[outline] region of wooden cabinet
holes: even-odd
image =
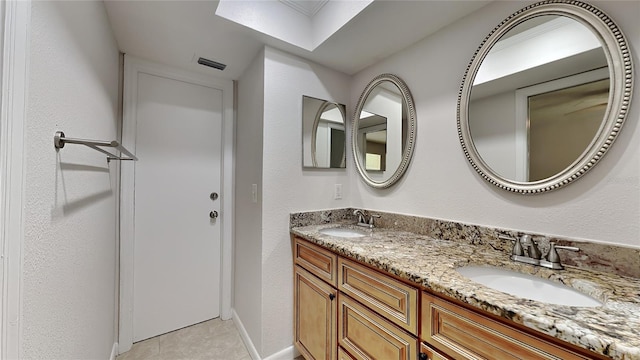
[[[294,238],[293,249],[294,263],[303,267],[314,275],[335,287],[337,286],[337,255],[327,250],[303,240],[299,238]]]
[[[412,360],[417,359],[418,340],[379,315],[340,292],[339,297],[338,341],[340,346],[350,353],[356,360]]]
[[[338,350],[338,360],[357,360],[354,358],[346,352],[343,348],[339,347]]]
[[[293,237],[294,263],[294,333],[296,347],[307,360],[430,360],[487,359],[496,360],[519,359],[535,360],[550,359],[563,360],[604,358],[598,355],[551,338],[536,334],[521,327],[498,321],[489,315],[477,310],[420,290],[410,283],[341,256],[300,238]]]
[[[294,343],[306,360],[417,360],[419,343],[417,338],[419,290],[403,282],[350,260],[342,258],[335,253],[293,236],[294,280]]]
[[[337,290],[327,284],[299,266],[295,266],[294,275],[294,291],[295,295],[294,314],[294,340],[297,347],[306,359],[326,360],[336,359],[337,346],[336,341]]]
[[[500,323],[488,317],[469,310],[446,300],[431,295],[427,293],[422,293],[421,322],[421,339],[454,359],[493,359],[497,360],[510,359],[561,359],[565,360],[576,359],[590,359],[579,354],[538,338],[512,327]]]
[[[342,293],[346,294],[380,314],[395,324],[417,336],[418,289],[360,264],[340,257],[338,263],[338,288]]]
[[[428,345],[422,342],[421,346],[419,360],[449,360],[449,358],[444,355],[436,350],[432,348]]]

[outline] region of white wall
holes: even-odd
[[[238,82],[238,106],[236,130],[235,211],[235,238],[234,285],[234,310],[244,326],[254,346],[258,351],[262,346],[262,320],[261,315],[262,291],[262,257],[262,185],[263,147],[262,143],[264,94],[264,52],[260,52]],[[258,185],[258,202],[253,204],[251,188],[252,184]]]
[[[401,181],[389,190],[372,190],[354,175],[351,191],[351,205],[361,207],[519,230],[571,237],[591,241],[612,243],[640,247],[640,137],[638,95],[634,101],[626,123],[613,147],[598,165],[577,182],[559,190],[542,195],[524,196],[505,192],[487,183],[478,176],[464,157],[458,138],[456,126],[456,102],[462,77],[473,54],[484,37],[505,18],[526,4],[519,1],[501,1],[492,3],[392,57],[356,74],[351,85],[351,105],[355,105],[362,90],[373,77],[381,73],[395,73],[405,81],[413,94],[418,118],[416,147],[412,163]],[[610,15],[626,35],[636,62],[636,78],[640,44],[640,24],[636,19],[640,9],[640,2],[612,1],[591,2]],[[354,173],[353,163],[347,163],[350,174]]]
[[[30,75],[25,136],[25,227],[23,273],[21,359],[109,359],[114,341],[116,310],[116,198],[118,194],[115,177],[117,162],[107,164],[105,156],[86,147],[68,145],[57,153],[53,146],[53,136],[56,130],[64,130],[68,136],[111,140],[116,138],[118,122],[117,108],[119,54],[102,2],[32,2]]]
[[[262,302],[263,341],[261,355],[266,357],[291,345],[293,317],[292,307],[293,299],[292,251],[288,229],[290,213],[297,211],[346,207],[350,205],[348,199],[333,200],[334,184],[342,184],[344,196],[348,198],[350,178],[349,172],[345,169],[317,170],[303,170],[301,160],[302,106],[301,97],[305,95],[344,104],[349,100],[349,76],[308,62],[297,57],[267,47],[265,51],[265,75],[263,167],[262,240]],[[346,119],[352,119],[349,111]]]

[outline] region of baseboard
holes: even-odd
[[[118,344],[117,342],[113,344],[112,351],[109,359],[111,360],[115,360],[118,354]]]
[[[296,348],[293,345],[280,351],[264,359],[265,360],[292,360],[296,358],[296,357],[300,355]]]
[[[235,309],[232,309],[232,320],[234,323],[250,355],[253,360],[261,360],[260,356],[252,342],[243,324],[238,315],[235,311]]]
[[[282,350],[263,359],[260,356],[257,350],[253,344],[243,324],[238,315],[235,311],[235,309],[232,309],[232,320],[236,326],[241,337],[250,355],[253,360],[292,360],[300,355],[299,351],[293,345]]]

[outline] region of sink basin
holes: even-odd
[[[456,268],[457,272],[473,281],[489,287],[518,297],[552,304],[582,307],[597,307],[603,305],[601,301],[577,291],[570,287],[563,284],[544,279],[531,275],[494,267],[470,266]]]
[[[341,228],[329,228],[321,229],[319,232],[323,234],[332,236],[350,238],[360,237],[367,236],[365,232],[356,229],[346,228]]]

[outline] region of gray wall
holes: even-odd
[[[235,211],[235,246],[234,279],[234,309],[257,350],[262,348],[262,295],[261,291],[262,277],[261,265],[262,241],[262,190],[263,142],[262,137],[263,127],[264,87],[264,52],[262,51],[254,60],[238,82],[238,103],[236,130]],[[258,203],[252,203],[251,184],[258,184]]]

